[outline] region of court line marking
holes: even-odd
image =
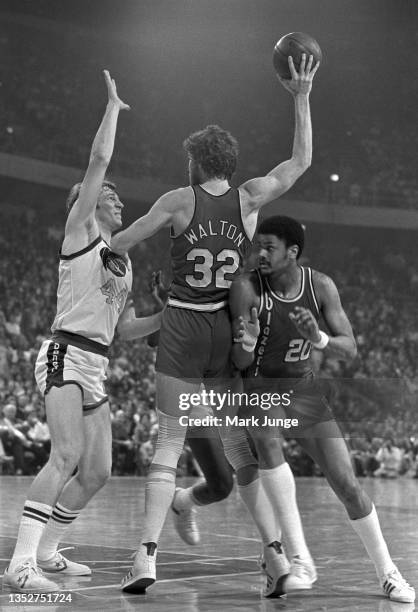
[[[248,575],[260,575],[259,569],[258,571],[244,572],[240,572],[225,574],[217,574],[203,575],[191,577],[181,578],[164,579],[156,581],[156,584],[170,583],[175,582],[183,582],[193,580],[197,580],[212,579],[214,578],[219,579]],[[88,587],[83,587],[69,590],[74,593],[100,589],[102,590],[107,589],[112,589],[120,587],[120,582],[115,584],[107,585],[100,585]]]
[[[255,542],[260,543],[260,540],[256,538],[247,538],[249,537],[231,535],[214,533],[212,532],[210,535],[218,537],[227,538],[237,539],[247,541]]]
[[[87,547],[96,548],[101,548],[117,550],[125,550],[135,552],[137,552],[138,548],[131,548],[127,546],[112,546],[100,544],[86,544],[86,542],[71,542],[67,541],[64,543],[70,545]],[[194,556],[210,558],[217,558],[217,556],[208,554],[187,552],[167,550],[165,549],[158,549],[158,553],[164,553],[187,556]],[[16,540],[16,537],[10,536],[0,535],[0,538]],[[229,537],[222,535],[219,537]],[[258,542],[260,540],[254,540]]]

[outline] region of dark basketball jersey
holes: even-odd
[[[244,374],[245,378],[252,379],[259,377],[292,379],[307,376],[312,370],[310,359],[311,343],[302,337],[289,317],[289,313],[297,306],[310,309],[317,320],[319,319],[319,309],[312,282],[312,269],[301,267],[302,273],[301,287],[297,297],[290,299],[285,299],[278,296],[271,288],[266,277],[262,277],[256,270],[260,282],[261,298],[259,314],[260,328],[260,333],[254,353],[255,357],[254,361]]]
[[[176,306],[203,308],[207,304],[210,310],[225,306],[228,292],[232,281],[239,272],[244,259],[251,247],[251,242],[245,232],[241,216],[239,193],[237,189],[232,187],[224,194],[219,196],[211,195],[199,186],[193,186],[195,201],[195,208],[193,218],[184,232],[172,238],[171,254],[173,278],[169,294],[169,305]]]

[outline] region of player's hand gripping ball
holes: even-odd
[[[303,52],[308,59],[311,54],[315,60],[313,65],[322,60],[322,51],[317,41],[311,36],[307,34],[299,32],[294,32],[284,36],[275,44],[273,55],[273,63],[275,70],[280,77],[284,79],[291,79],[291,75],[288,61],[288,57],[292,56],[296,71],[299,72],[300,65]]]

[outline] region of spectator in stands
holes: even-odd
[[[17,475],[21,475],[27,472],[28,467],[25,456],[25,451],[31,444],[22,431],[22,423],[16,419],[16,405],[9,403],[4,406],[2,412],[2,417],[0,420],[0,435],[4,449],[7,455],[13,456]]]
[[[402,461],[402,451],[396,446],[395,446],[393,438],[390,437],[385,439],[381,447],[376,454],[376,459],[380,465],[378,469],[374,472],[374,476],[385,478],[396,478],[399,474]]]

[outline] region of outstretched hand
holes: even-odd
[[[155,302],[159,307],[163,308],[167,297],[167,290],[163,283],[162,274],[162,270],[152,272],[151,278],[149,282],[149,287],[151,295]]]
[[[294,324],[299,333],[306,339],[313,343],[318,343],[321,339],[318,323],[311,311],[306,308],[296,306],[293,312],[289,312],[289,318]]]
[[[103,71],[108,93],[108,100],[118,106],[119,106],[120,110],[130,110],[130,106],[123,102],[118,96],[117,91],[115,80],[111,78],[110,74],[108,70]]]
[[[258,316],[257,308],[253,307],[250,313],[250,319],[248,320],[241,316],[239,317],[237,331],[234,338],[234,342],[241,343],[244,349],[248,351],[251,347],[255,347],[260,331],[260,326]]]
[[[311,92],[313,78],[315,75],[320,65],[319,61],[313,66],[314,57],[311,55],[306,63],[306,54],[304,53],[302,57],[298,73],[296,70],[292,56],[288,57],[289,68],[291,75],[291,79],[284,79],[278,75],[278,78],[282,85],[294,96],[300,94],[307,95]]]

